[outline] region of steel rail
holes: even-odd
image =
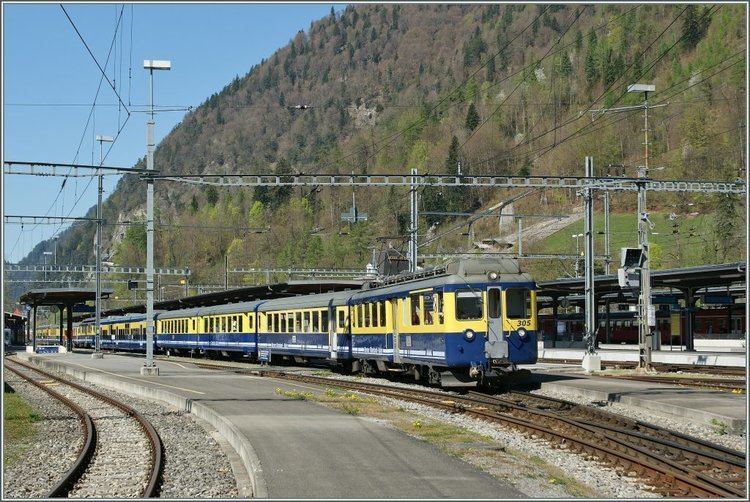
[[[527,416],[522,418],[503,413],[500,409],[490,410],[489,404],[478,399],[443,394],[435,392],[401,388],[383,385],[355,382],[303,375],[296,375],[270,370],[253,370],[245,373],[343,388],[400,399],[405,399],[454,412],[461,412],[481,418],[506,424],[559,443],[572,446],[574,450],[591,454],[611,463],[625,467],[627,473],[633,472],[655,484],[663,493],[672,494],[676,493],[708,497],[731,497],[744,496],[744,492],[670,459],[645,447],[632,444],[623,439],[609,435],[596,426],[582,423],[550,413],[508,404],[503,405]],[[553,430],[549,425],[550,420],[563,428],[562,432]],[[547,424],[541,423],[540,418],[547,420]]]
[[[133,408],[126,404],[86,387],[33,366],[14,360],[14,363],[52,379],[96,398],[119,409],[137,421],[146,434],[149,440],[151,453],[150,472],[147,485],[142,492],[141,497],[146,498],[151,498],[158,497],[163,469],[164,452],[164,448],[160,437],[152,424]]]
[[[606,424],[615,424],[658,437],[666,438],[670,441],[694,448],[702,449],[710,455],[714,455],[716,459],[724,460],[739,466],[745,467],[746,457],[744,453],[698,438],[667,429],[602,410],[557,398],[513,391],[509,393],[509,396],[517,395],[523,398],[536,400],[544,403],[547,407],[550,403],[565,406],[565,411],[578,410],[593,417]],[[489,398],[495,397],[482,394]]]
[[[558,414],[581,424],[594,426],[609,434],[625,440],[634,446],[648,449],[668,459],[671,464],[698,478],[717,485],[739,496],[744,496],[742,489],[745,483],[746,463],[744,454],[695,438],[677,433],[664,428],[641,422],[586,406],[554,398],[525,393],[511,392],[508,397],[491,396],[479,393],[471,392],[472,397],[497,406],[519,406],[524,409],[530,407],[538,409],[544,413]],[[730,475],[719,478],[706,473],[725,473]],[[535,400],[538,404],[532,405]]]
[[[84,438],[81,447],[78,452],[76,459],[70,468],[56,484],[46,493],[45,498],[65,498],[81,477],[93,457],[96,447],[97,432],[91,416],[71,400],[19,371],[7,364],[7,358],[4,367],[29,383],[42,390],[73,411],[78,417],[81,423]]]
[[[746,390],[746,380],[723,379],[703,378],[697,377],[677,378],[666,376],[628,375],[596,375],[607,378],[617,378],[627,380],[662,384],[666,385],[683,386],[703,388],[708,388],[725,392],[735,391],[739,390],[743,392]]]

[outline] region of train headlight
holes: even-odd
[[[491,280],[496,280],[498,277],[498,273],[493,271],[488,274],[488,278]]]
[[[465,330],[464,335],[465,340],[470,342],[474,339],[476,335],[474,331],[470,329],[466,329],[468,330]]]
[[[527,333],[525,329],[523,328],[518,328],[517,332],[520,337],[525,337]]]

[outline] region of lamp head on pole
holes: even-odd
[[[171,61],[167,60],[144,60],[143,65],[144,69],[148,69],[152,71],[155,70],[171,70]]]
[[[655,92],[655,85],[651,84],[632,84],[627,87],[627,92]]]

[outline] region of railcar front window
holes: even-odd
[[[508,289],[506,293],[506,301],[507,317],[511,319],[526,319],[530,318],[532,313],[531,298],[531,291],[527,289],[514,288],[516,289]]]
[[[456,318],[459,320],[473,320],[482,319],[483,315],[483,301],[481,292],[465,291],[456,293]]]

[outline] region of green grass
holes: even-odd
[[[28,448],[31,442],[36,435],[37,431],[35,423],[41,421],[41,416],[22,398],[14,393],[4,393],[4,409],[3,413],[4,427],[4,465],[10,465]]]
[[[714,238],[715,214],[679,215],[674,222],[669,220],[669,213],[665,212],[650,213],[650,219],[655,225],[648,239],[652,245],[652,267],[657,269],[702,264],[705,241],[712,242]],[[610,249],[615,267],[619,262],[619,248],[637,246],[637,224],[635,212],[631,213],[610,213]],[[576,240],[570,236],[583,233],[584,221],[580,220],[551,235],[545,239],[533,245],[533,252],[560,253],[576,253]],[[604,232],[604,214],[595,214],[594,228],[595,232]],[[595,246],[597,255],[604,252],[604,234],[595,234]],[[579,251],[583,252],[583,238],[579,238]]]

